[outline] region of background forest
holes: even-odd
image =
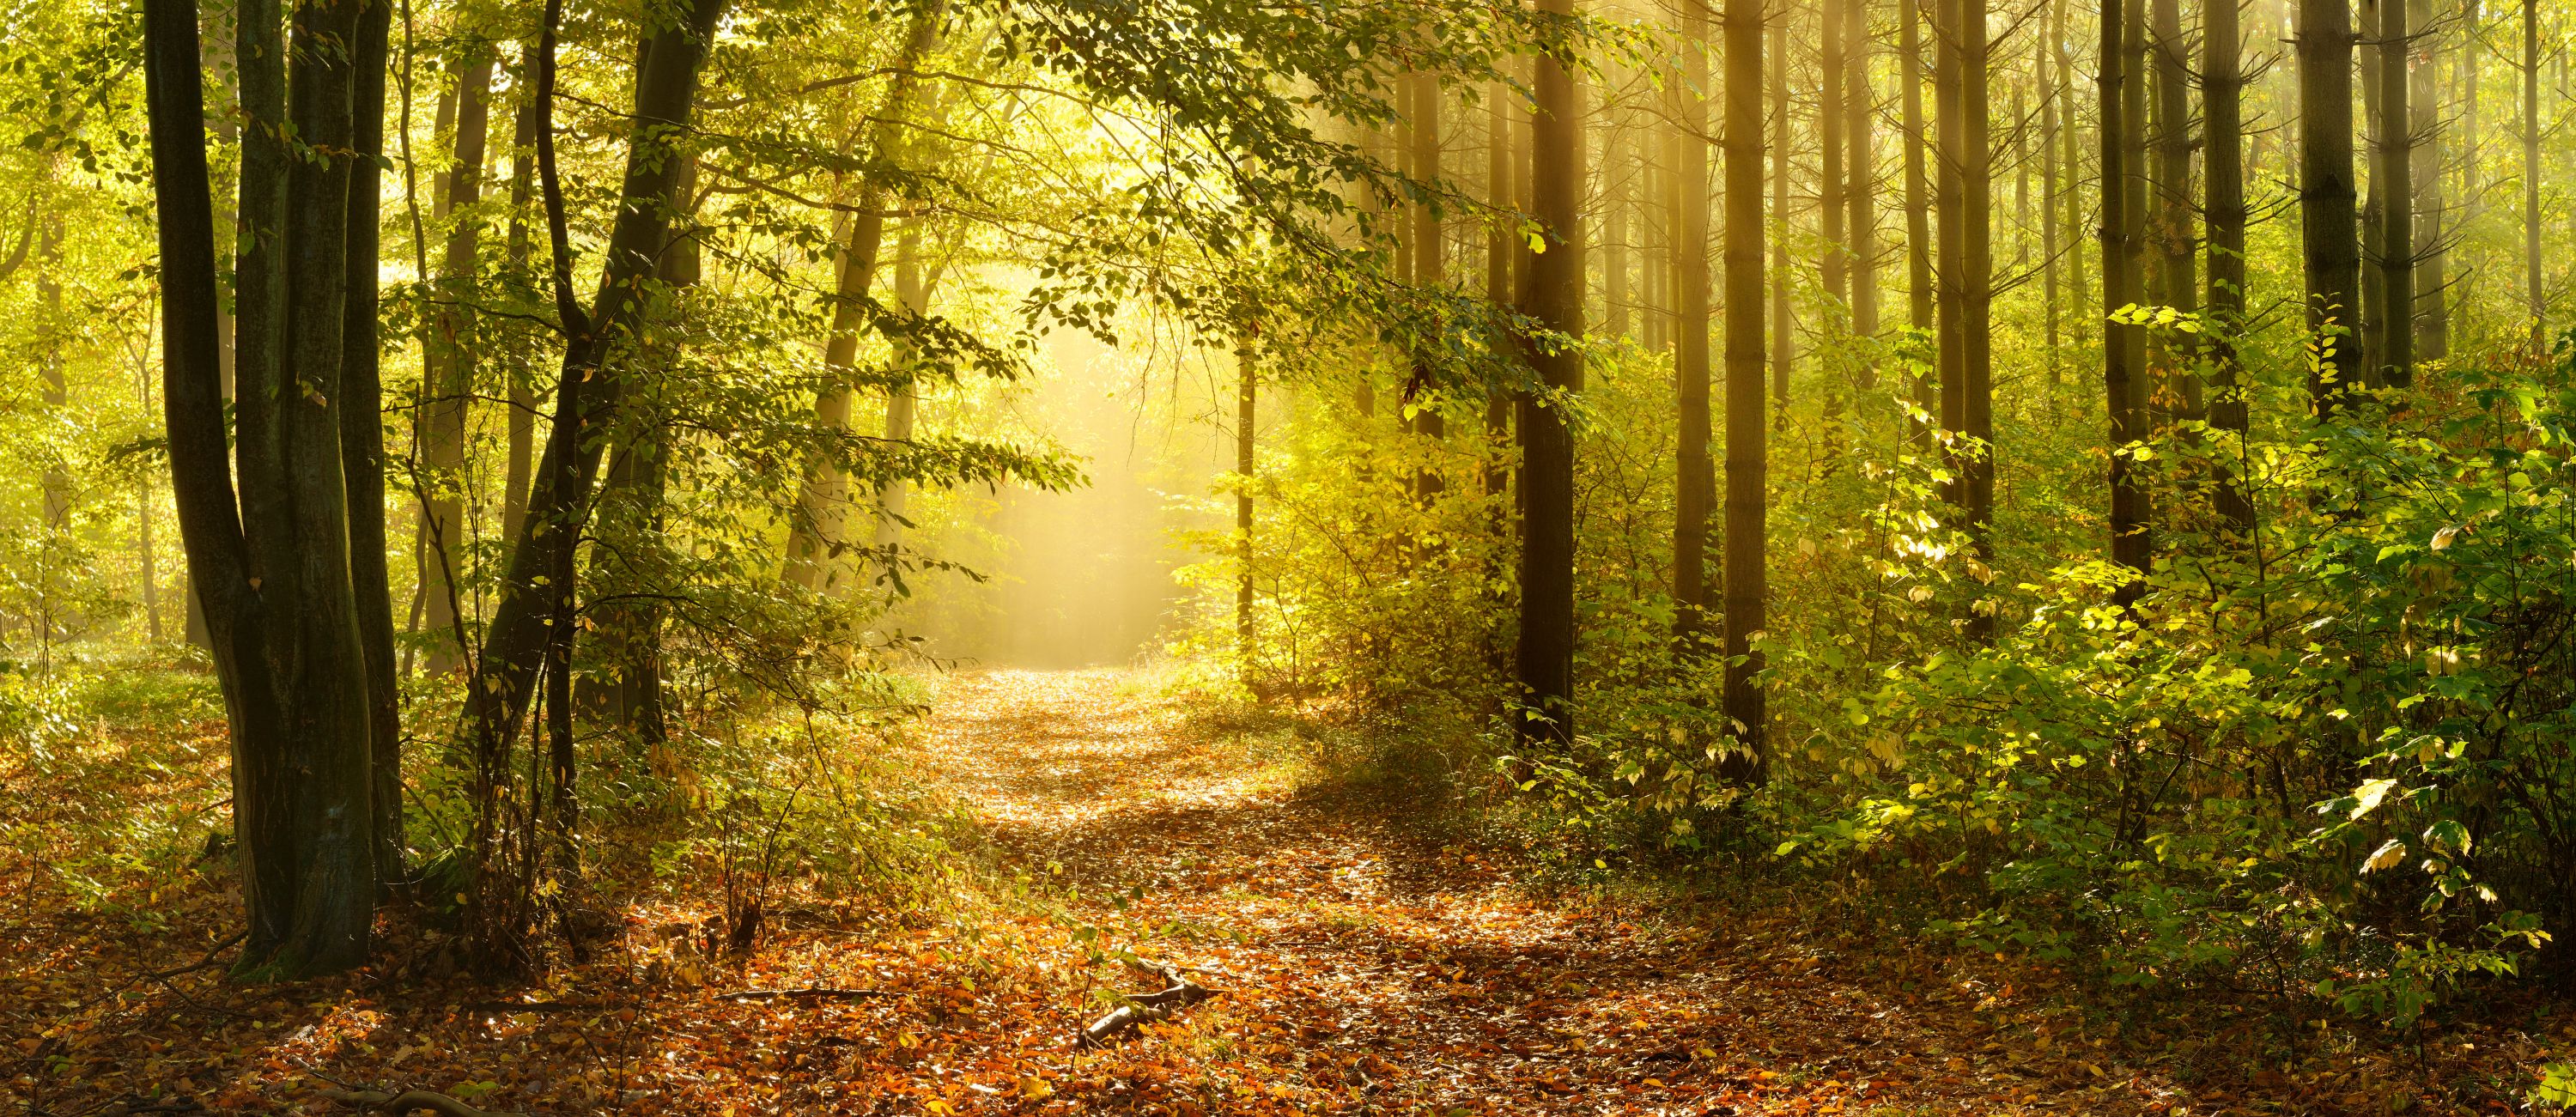
[[[1780,910],[1795,957],[1973,1008],[1977,1040],[2091,1043],[2060,1084],[2102,1107],[2550,1107],[2576,1098],[2576,1071],[2548,1054],[2576,881],[2576,346],[2569,342],[2571,14],[2552,0],[2060,0],[1278,3],[707,0],[26,0],[0,20],[0,777],[22,1060],[5,1074],[32,1113],[322,1104],[390,1104],[400,1082],[560,1111],[764,1106],[819,1061],[768,1058],[728,1089],[645,1074],[650,1045],[522,1081],[497,1070],[558,1012],[616,1013],[711,991],[872,1018],[889,1078],[794,1104],[906,1113],[1085,1105],[1517,1113],[1653,1084],[1683,1113],[1790,1103],[1925,1112],[2038,1094],[1769,1057],[1682,1037],[1615,1076],[1446,1095],[1393,1055],[1222,1079],[1238,1016],[1206,1016],[1182,1080],[987,1050],[995,1085],[922,1084],[923,1041],[1009,998],[1082,1017],[1092,995],[1178,1044],[1207,942],[1259,943],[1181,899],[1174,867],[1094,872],[1077,831],[1012,814],[1041,785],[1066,819],[1201,768],[1424,838],[1418,862],[1516,883],[1541,915],[1618,910],[1665,946]],[[239,1062],[272,982],[329,992],[299,1037],[370,1034],[350,1012],[447,1012],[441,1074],[399,1072],[360,1037]],[[814,962],[815,925],[882,944],[960,994],[923,1022]],[[2234,1054],[2119,1078],[2204,1011],[2245,1019]],[[1099,758],[1143,725],[1195,746]],[[1171,989],[1121,1002],[1121,964]],[[1146,662],[1115,677],[1008,671]]]

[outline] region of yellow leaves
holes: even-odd
[[[2355,805],[2350,809],[2349,817],[2356,821],[2379,807],[2398,782],[2392,778],[2377,778],[2365,782],[2354,792]]]
[[[1055,1091],[1049,1081],[1041,1077],[1030,1076],[1020,1078],[1016,1084],[1017,1091],[1022,1098],[1029,1100],[1043,1100],[1054,1096]]]
[[[2362,871],[2366,873],[2390,868],[2402,861],[2406,855],[2406,845],[2401,839],[2391,838],[2381,846],[2365,861]]]

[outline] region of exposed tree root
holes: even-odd
[[[525,1114],[482,1110],[449,1096],[424,1090],[407,1090],[395,1095],[375,1090],[343,1090],[326,1088],[320,1091],[324,1096],[359,1108],[364,1111],[401,1114],[424,1110],[430,1110],[448,1117],[526,1117]]]

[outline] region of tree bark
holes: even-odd
[[[2401,388],[2411,383],[2414,363],[2415,259],[2412,155],[2413,149],[2409,67],[2413,51],[2408,18],[2409,0],[2374,0],[2380,16],[2377,48],[2379,99],[2379,162],[2373,177],[2373,197],[2382,199],[2379,271],[2383,289],[2379,304],[2383,310],[2374,357],[2378,383]]]
[[[1237,329],[1235,356],[1237,378],[1235,536],[1238,563],[1236,607],[1236,652],[1239,664],[1248,681],[1256,648],[1254,549],[1254,480],[1256,468],[1257,367],[1254,349],[1258,330],[1247,318]]]
[[[1426,184],[1437,184],[1441,175],[1442,140],[1440,109],[1441,90],[1438,74],[1428,71],[1411,75],[1413,114],[1410,124],[1410,160],[1413,177]],[[1413,284],[1427,289],[1445,290],[1448,283],[1443,232],[1437,209],[1425,200],[1414,205],[1409,216]],[[1417,350],[1412,359],[1412,430],[1416,436],[1435,442],[1446,436],[1445,420],[1431,387],[1430,352]],[[1445,488],[1438,471],[1425,467],[1416,473],[1412,483],[1416,500],[1426,504]]]
[[[635,334],[646,311],[658,252],[669,239],[667,208],[659,202],[670,195],[682,169],[674,140],[687,131],[702,62],[725,0],[691,0],[679,24],[654,30],[638,78],[627,165],[595,305],[585,312],[570,294],[569,257],[562,247],[559,192],[549,184],[545,190],[551,238],[559,248],[553,274],[568,342],[553,423],[532,484],[528,510],[469,688],[464,722],[483,754],[506,753],[516,726],[527,710],[538,668],[552,646],[549,634],[559,603],[556,586],[568,592],[572,564],[604,450],[603,441],[583,433],[605,429],[624,395]],[[554,177],[544,140],[550,131],[550,64],[541,59],[538,89],[541,182]]]
[[[2138,304],[2142,297],[2137,230],[2142,215],[2134,212],[2132,138],[2138,126],[2131,112],[2140,78],[2127,40],[2134,38],[2132,8],[2145,0],[2102,0],[2100,31],[2099,80],[2100,238],[2102,242],[2104,307],[2113,312]],[[2148,531],[2152,513],[2146,489],[2127,450],[2147,435],[2142,372],[2143,326],[2114,319],[2106,321],[2103,365],[2106,408],[2109,421],[2110,558],[2134,575],[2115,592],[2115,600],[2127,605],[2141,596],[2152,544]]]
[[[1795,319],[1792,291],[1794,282],[1786,240],[1782,238],[1772,245],[1771,264],[1772,381],[1771,396],[1775,424],[1785,428],[1796,352]],[[1772,106],[1772,221],[1787,221],[1794,133],[1785,64],[1789,51],[1788,21],[1785,14],[1769,30],[1772,65],[1768,76]],[[1727,20],[1736,19],[1734,0],[1727,0]]]
[[[1959,439],[1965,435],[1969,409],[1967,377],[1968,346],[1967,297],[1966,181],[1968,129],[1962,116],[1965,67],[1962,0],[1936,0],[1933,28],[1936,56],[1934,79],[1936,147],[1935,202],[1938,218],[1936,248],[1936,365],[1941,395],[1940,426],[1944,436],[1943,459],[1952,478],[1944,485],[1944,495],[1963,527],[1969,500],[1966,448]]]
[[[1526,509],[1521,574],[1521,634],[1518,675],[1527,709],[1519,727],[1522,735],[1562,747],[1573,741],[1572,666],[1575,636],[1573,571],[1574,545],[1573,441],[1561,399],[1524,398],[1520,412]],[[1579,340],[1583,333],[1583,94],[1577,69],[1551,54],[1537,59],[1531,151],[1531,208],[1546,243],[1531,261],[1529,314],[1556,338],[1534,339],[1532,364],[1550,393],[1577,394],[1584,388]],[[1571,19],[1574,0],[1541,0],[1541,12]]]
[[[1704,0],[1682,0],[1680,36],[1684,58],[1684,80],[1676,83],[1678,112],[1673,129],[1679,153],[1676,165],[1681,201],[1673,264],[1678,279],[1676,299],[1680,328],[1676,349],[1678,440],[1673,588],[1677,635],[1689,647],[1708,626],[1708,584],[1706,552],[1716,484],[1711,454],[1710,279],[1708,264],[1708,134],[1705,92],[1709,85],[1707,58],[1708,14]]]
[[[2539,100],[2540,45],[2537,10],[2538,0],[2522,0],[2522,140],[2523,152],[2524,250],[2528,311],[2531,317],[2530,338],[2534,349],[2544,349],[2548,343],[2547,318],[2541,251],[2541,223],[2540,192],[2541,178]]]
[[[2041,185],[2041,244],[2045,343],[2048,351],[2044,361],[2051,386],[2058,384],[2061,344],[2061,245],[2058,215],[2060,161],[2057,154],[2061,119],[2060,96],[2049,57],[2058,28],[2053,17],[2048,26],[2048,37],[2041,39],[2032,65],[2039,86]]]
[[[425,602],[425,627],[434,637],[427,664],[432,672],[453,672],[463,668],[461,636],[457,633],[459,590],[453,579],[465,549],[466,436],[478,345],[475,336],[474,289],[482,224],[470,210],[480,201],[494,60],[488,50],[477,47],[461,66],[453,105],[452,166],[438,175],[442,190],[437,207],[452,222],[432,292],[433,307],[422,334],[423,395],[419,439],[427,495],[420,508],[425,541],[418,574]]]
[[[2442,51],[2430,45],[2420,52],[2411,51],[2409,135],[2418,147],[2409,155],[2413,197],[2412,240],[2420,255],[2415,274],[2414,355],[2419,360],[2443,360],[2449,356],[2450,325],[2445,218],[2443,136],[2437,79]],[[2431,0],[2405,0],[2410,24],[2418,36],[2429,34],[2436,21]],[[2470,52],[2464,40],[2460,53],[2464,58]]]
[[[1922,0],[1897,0],[1902,15],[1900,50],[1903,113],[1909,295],[1909,326],[1927,335],[1936,330],[1935,284],[1931,259],[1933,247],[1930,219],[1931,191],[1926,166],[1927,137],[1922,100],[1923,75]],[[1941,412],[1938,372],[1914,376],[1913,403],[1924,418],[1911,424],[1917,445],[1930,445],[1932,424],[1938,423]]]
[[[2310,365],[2309,390],[2318,417],[2332,415],[2365,366],[2355,315],[2361,309],[2351,88],[2354,39],[2349,0],[2300,0],[2300,24],[2297,47],[2300,85],[2300,198],[2304,286],[2310,334],[2317,336],[2318,356]]]
[[[1959,5],[1961,208],[1961,311],[1963,316],[1961,429],[1971,444],[1962,464],[1966,522],[1981,561],[1990,569],[1995,557],[1992,537],[1994,474],[1991,368],[1992,250],[1992,154],[1989,124],[1989,41],[1987,0],[1956,0]],[[1991,639],[1995,623],[1991,599],[1979,601],[1968,619],[1968,633],[1974,639]]]
[[[841,261],[825,360],[832,381],[816,395],[817,427],[837,437],[849,431],[852,401],[849,373],[853,369],[883,234],[888,191],[884,178],[875,173],[863,171]],[[830,565],[844,547],[849,496],[846,478],[828,455],[818,455],[808,465],[789,539],[784,578],[808,592],[833,588],[836,576]],[[886,161],[900,144],[919,87],[918,68],[937,42],[944,3],[933,3],[914,15],[884,102],[873,116],[871,156]]]
[[[391,3],[369,2],[359,17],[352,105],[354,158],[348,188],[347,283],[340,425],[350,553],[349,574],[362,653],[370,753],[375,879],[379,889],[390,889],[406,877],[401,758],[402,733],[388,561],[384,435],[379,326],[380,175]]]
[[[1848,306],[1848,274],[1851,263],[1844,231],[1846,195],[1844,124],[1845,69],[1844,24],[1842,0],[1826,0],[1816,8],[1819,68],[1817,122],[1820,171],[1818,190],[1820,231],[1824,242],[1818,265],[1831,315]]]
[[[1721,774],[1738,783],[1760,783],[1765,777],[1767,711],[1760,676],[1764,663],[1755,635],[1767,624],[1767,429],[1764,412],[1764,338],[1758,314],[1729,315],[1726,326],[1726,494],[1723,578],[1726,665],[1721,707],[1735,734],[1737,747],[1721,761]],[[1763,208],[1763,6],[1759,0],[1726,0],[1722,18],[1725,52],[1724,173],[1725,234],[1723,252],[1727,306],[1737,308],[1759,307],[1763,296],[1765,236]]]
[[[2082,210],[2083,192],[2079,187],[2083,172],[2070,48],[2067,44],[2066,0],[2052,0],[2051,50],[2056,68],[2056,86],[2060,92],[2059,135],[2063,180],[2061,186],[2065,208],[2064,227],[2067,239],[2068,286],[2073,320],[2073,340],[2080,345],[2090,336],[2085,297],[2088,286],[2085,272]]]
[[[2249,411],[2241,379],[2242,365],[2234,342],[2247,327],[2246,196],[2243,163],[2242,99],[2245,80],[2236,4],[2222,0],[2204,7],[2202,76],[2206,146],[2204,215],[2207,231],[2207,313],[2214,327],[2209,335],[2210,377],[2209,418],[2213,428],[2234,433],[2240,447],[2249,430]],[[2237,471],[2221,467],[2214,501],[2225,527],[2240,540],[2250,537],[2255,513]]]
[[[1846,105],[1848,120],[1845,137],[1850,148],[1845,167],[1850,183],[1847,196],[1850,213],[1847,226],[1852,249],[1851,323],[1855,337],[1874,338],[1880,330],[1876,201],[1877,181],[1874,135],[1875,98],[1871,79],[1872,43],[1869,21],[1869,0],[1846,0],[1844,11],[1849,23],[1844,40],[1848,54]],[[1874,384],[1874,372],[1866,362],[1860,371],[1862,388]]]

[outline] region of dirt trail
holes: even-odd
[[[1094,1107],[1181,1112],[1807,1113],[2118,1112],[2173,1105],[2171,1087],[2061,1050],[2044,1060],[1992,1028],[1995,995],[1920,973],[1916,985],[1837,978],[1838,955],[1793,932],[1794,912],[1771,912],[1712,934],[1626,913],[1536,902],[1510,885],[1500,855],[1414,826],[1382,796],[1303,789],[1121,672],[994,672],[950,679],[923,738],[934,767],[982,812],[1000,842],[1037,873],[1052,863],[1083,897],[1073,907],[1140,952],[1201,968],[1226,995],[1114,1053],[1078,1058],[1061,1085]]]

